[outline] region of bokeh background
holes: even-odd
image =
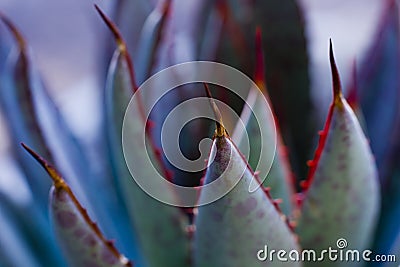
[[[95,11],[92,1],[72,0],[67,1],[35,0],[0,0],[0,12],[9,17],[21,31],[30,47],[35,65],[38,69],[49,93],[65,118],[67,123],[89,154],[89,158],[96,158],[96,153],[100,153],[98,147],[99,132],[103,131],[104,99],[105,77],[115,43],[108,30]],[[332,90],[328,51],[329,38],[333,40],[336,59],[341,76],[345,95],[353,83],[353,69],[355,65],[359,69],[369,65],[364,61],[372,45],[376,40],[385,8],[390,1],[374,0],[298,0],[304,20],[307,45],[311,103],[315,110],[314,149],[317,143],[317,130],[322,129],[332,97]],[[32,201],[31,193],[10,152],[16,148],[12,148],[4,125],[5,117],[0,112],[0,191],[21,204]],[[191,41],[193,24],[200,20],[182,12],[186,7],[195,9],[195,5],[183,0],[172,1],[181,17],[175,16],[172,25],[167,27],[166,36],[176,40],[174,64],[190,58],[191,51],[185,49],[192,47],[186,43]],[[130,24],[130,31],[138,32],[147,16],[157,6],[157,0],[136,2],[140,4],[132,16],[137,23]],[[107,13],[120,22],[124,20],[124,12],[116,7],[116,3],[129,3],[129,0],[111,1],[95,1]],[[301,169],[306,168],[306,160],[301,159],[301,168],[294,166],[298,181],[303,180],[305,176]],[[125,35],[126,40],[135,47],[135,36]],[[379,114],[386,114],[383,107],[370,106]],[[388,73],[397,75],[398,69],[393,69]],[[176,31],[173,25],[185,25]],[[138,55],[132,54],[135,63],[138,59]],[[383,65],[392,63],[391,59],[383,62]],[[160,51],[169,51],[164,47],[160,47]],[[265,57],[267,62],[270,55],[266,52]],[[392,86],[398,79],[390,80]],[[381,98],[386,101],[389,96],[385,95]],[[236,0],[245,3],[251,0]],[[122,33],[127,31],[122,24]],[[373,146],[382,144],[374,141]],[[8,36],[0,34],[0,39]],[[398,45],[398,41],[390,44]],[[399,115],[389,113],[395,117]],[[100,171],[102,166],[97,166]]]
[[[0,11],[7,15],[21,31],[32,49],[35,62],[51,95],[65,117],[70,127],[85,146],[90,147],[100,126],[101,96],[105,81],[105,69],[104,52],[113,42],[107,30],[94,10],[92,1],[71,0],[67,1],[35,0],[0,0]],[[333,39],[337,61],[345,90],[351,81],[351,72],[354,61],[360,61],[373,41],[385,3],[379,0],[300,0],[300,4],[304,14],[310,64],[310,75],[313,101],[321,116],[318,123],[321,129],[331,97],[331,82],[328,58],[328,45],[329,37]],[[16,177],[16,171],[8,155],[9,143],[3,125],[0,129],[0,190],[13,189],[18,180],[7,177]],[[96,1],[105,11],[111,14],[115,12],[112,1]],[[155,0],[148,2],[149,6],[143,8],[151,10],[156,4]],[[0,113],[0,126],[3,120]],[[13,176],[7,173],[13,171]]]

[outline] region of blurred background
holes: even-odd
[[[355,98],[350,101],[359,116],[376,158],[383,192],[399,180],[398,162],[400,147],[396,130],[400,132],[399,91],[400,77],[399,14],[395,0],[304,0],[292,1],[270,0],[266,1],[244,0],[194,1],[172,0],[170,14],[163,9],[163,1],[131,0],[99,1],[95,2],[116,22],[128,44],[136,70],[136,77],[140,85],[150,74],[174,64],[192,60],[213,60],[231,65],[253,78],[255,61],[254,37],[256,25],[261,25],[266,69],[265,73],[268,89],[284,141],[287,148],[291,165],[298,182],[306,177],[307,169],[306,160],[311,159],[318,140],[317,131],[322,129],[332,97],[331,74],[328,55],[329,39],[333,41],[336,60],[342,80],[344,94],[348,96],[351,88],[360,95],[358,107]],[[92,1],[78,0],[59,1],[43,0],[0,0],[0,12],[9,18],[19,29],[29,45],[34,65],[38,70],[48,92],[85,151],[100,182],[97,189],[89,183],[88,199],[93,195],[101,195],[95,190],[102,189],[106,194],[112,177],[105,139],[104,91],[107,71],[115,45],[114,39],[96,12]],[[17,203],[32,203],[33,197],[14,156],[22,152],[6,128],[7,117],[0,112],[0,195],[6,195]],[[165,114],[181,101],[199,93],[190,86],[184,86],[183,90],[168,96],[156,107],[152,118],[156,123],[153,136],[159,146],[159,127]],[[382,215],[388,214],[390,223],[397,221],[400,214],[400,205],[395,205],[398,193],[389,191],[390,197],[383,199]],[[2,49],[11,43],[10,35],[1,24],[0,29],[0,62],[5,62],[5,54]],[[387,252],[399,230],[397,226],[391,225],[391,230],[384,232],[390,241],[385,246]],[[183,140],[183,150],[192,151],[199,143],[190,138],[190,142]],[[43,125],[59,126],[43,116],[41,120]],[[176,183],[187,183],[179,179],[188,174],[176,172]],[[63,152],[53,148],[61,161],[66,161]],[[200,181],[198,173],[188,185],[197,185]],[[203,133],[189,135],[195,138],[204,138],[201,134],[210,136],[206,129]],[[101,220],[108,215],[106,206],[102,214],[96,214]],[[380,229],[387,229],[383,218]],[[186,129],[183,134],[191,134],[192,129]],[[253,8],[255,2],[263,8]],[[136,254],[128,250],[128,257]],[[0,74],[4,67],[0,64]],[[238,107],[242,107],[229,97]],[[224,98],[217,93],[217,98]],[[78,197],[86,194],[78,193]]]
[[[89,107],[96,113],[96,105],[90,104],[96,97],[104,86],[103,73],[99,73],[104,67],[101,55],[107,43],[104,36],[108,33],[95,11],[92,2],[75,0],[68,1],[32,0],[21,1],[9,0],[0,0],[0,10],[14,21],[24,35],[34,52],[35,60],[44,80],[56,102],[67,116],[70,124],[80,137],[84,138],[96,125],[96,121],[89,120],[82,111],[84,106],[85,110]],[[300,3],[304,12],[306,24],[306,33],[308,41],[308,52],[310,56],[311,78],[315,101],[326,108],[330,100],[330,72],[327,55],[329,37],[333,40],[338,64],[341,72],[343,83],[347,84],[351,75],[351,68],[354,60],[361,59],[365,51],[372,42],[385,1],[375,0],[339,0],[335,1],[323,0],[302,0]],[[111,13],[113,9],[109,1],[96,1],[100,6]],[[1,148],[6,146],[5,138],[1,137]]]
[[[0,0],[0,11],[8,16],[16,25],[25,37],[33,52],[34,60],[51,95],[65,117],[71,129],[81,139],[85,145],[90,146],[100,126],[101,102],[102,91],[105,85],[105,67],[111,53],[105,59],[104,52],[114,44],[107,30],[94,10],[93,2],[76,0],[64,1],[36,0]],[[350,81],[354,61],[361,59],[372,42],[377,30],[379,20],[385,5],[385,1],[375,0],[339,0],[335,1],[323,0],[301,0],[299,4],[304,13],[305,31],[308,44],[307,49],[309,56],[309,69],[313,102],[319,111],[318,127],[321,128],[331,97],[331,86],[330,71],[328,59],[328,43],[330,37],[333,41],[337,61],[345,90]],[[0,148],[3,170],[0,176],[1,191],[5,188],[11,188],[7,173],[11,169],[7,156],[9,142],[4,127],[0,127]],[[111,15],[117,13],[111,1],[97,1],[96,3]],[[149,1],[147,6],[142,8],[148,12],[156,6],[156,1]],[[265,58],[268,62],[268,53]],[[2,119],[0,115],[0,124]]]

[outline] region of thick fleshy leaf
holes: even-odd
[[[160,71],[173,65],[191,61],[198,60],[202,38],[204,33],[208,15],[212,7],[213,1],[208,0],[200,1],[180,1],[174,0],[171,4],[170,12],[163,36],[156,55],[157,60],[155,66],[154,71]],[[161,147],[161,137],[162,127],[168,114],[180,103],[188,99],[201,96],[202,90],[195,84],[186,84],[170,92],[162,97],[154,106],[151,114],[151,118],[154,123],[151,133],[157,146]],[[191,122],[191,127],[184,127],[180,134],[180,151],[189,158],[197,158],[198,144],[197,140],[201,140],[204,136],[208,134],[208,128],[203,120],[195,120]],[[174,183],[184,186],[198,186],[202,174],[198,172],[186,172],[178,168],[172,164],[164,156],[164,160],[169,168],[174,172]],[[157,90],[164,90],[165,81],[157,81],[157,84],[152,88],[151,92],[144,92],[144,94],[152,94],[157,95]],[[177,123],[176,127],[182,127],[178,123],[181,119],[177,118],[172,121],[172,123]]]
[[[391,169],[395,159],[395,150],[400,142],[398,137],[400,132],[400,107],[399,105],[400,99],[400,20],[399,5],[397,1],[388,0],[377,34],[374,41],[361,65],[358,77],[358,82],[360,101],[360,106],[365,118],[366,126],[372,149],[376,159],[382,185],[384,191],[387,184],[387,180],[391,174]]]
[[[304,21],[300,7],[295,0],[282,1],[278,0],[268,0],[246,1],[232,0],[225,5],[226,21],[223,32],[226,32],[228,42],[222,43],[219,61],[226,63],[239,69],[249,75],[253,72],[251,59],[248,55],[248,51],[253,47],[254,34],[256,25],[261,27],[263,34],[263,48],[267,57],[266,62],[265,74],[272,103],[280,124],[282,137],[290,152],[289,156],[293,170],[301,177],[306,177],[306,167],[305,163],[310,157],[316,129],[316,119],[310,92],[310,84],[308,66],[308,55],[304,30]]]
[[[30,62],[28,58],[26,44],[22,37],[17,30],[7,18],[2,17],[2,22],[8,27],[18,43],[17,51],[8,56],[8,60],[5,66],[0,86],[0,95],[1,107],[6,119],[5,121],[8,127],[9,133],[13,148],[19,148],[19,142],[22,140],[36,146],[41,148],[40,153],[44,155],[52,161],[53,159],[46,147],[42,130],[40,129],[32,99],[31,80],[30,81],[31,69]],[[14,149],[17,158],[25,174],[29,174],[28,181],[36,200],[42,208],[44,210],[47,205],[47,196],[51,183],[47,180],[40,179],[44,174],[43,170],[36,168],[35,164],[19,149]]]
[[[321,135],[320,142],[313,161],[309,163],[310,167],[309,177],[305,185],[306,189],[297,230],[300,239],[300,243],[303,249],[313,249],[319,252],[330,247],[336,247],[337,240],[342,238],[347,241],[348,249],[371,249],[370,243],[379,210],[380,195],[377,172],[375,163],[366,138],[353,112],[342,95],[339,76],[334,59],[331,45],[330,55],[333,79],[334,97],[325,127]],[[325,261],[323,266],[347,266],[348,262],[332,261]],[[309,266],[321,266],[321,263],[308,262]]]
[[[171,4],[171,0],[164,1],[160,1],[155,9],[150,13],[145,22],[142,29],[138,45],[137,57],[135,61],[136,71],[136,77],[139,84],[143,83],[150,75],[155,63],[155,56],[162,38],[162,36]]]
[[[109,72],[106,93],[107,120],[110,151],[116,175],[120,189],[125,199],[128,210],[135,227],[144,254],[150,266],[172,266],[176,267],[187,266],[189,259],[189,241],[185,229],[184,218],[179,209],[162,203],[148,195],[139,187],[133,179],[126,165],[122,148],[122,124],[127,106],[137,88],[133,76],[132,65],[124,43],[117,29],[108,21],[109,25],[116,35],[118,44]],[[140,142],[132,142],[133,147],[129,147],[129,151],[135,151],[131,155],[137,164],[136,173],[142,177],[149,177],[152,173],[147,166],[141,165],[149,152],[155,163],[162,170],[159,159],[155,153],[154,147],[148,150],[140,145]],[[132,140],[138,139],[145,124],[140,105],[134,105],[138,107],[131,118],[137,118],[133,121],[129,121],[127,128]],[[167,189],[163,192],[172,197],[172,192]]]
[[[389,254],[395,256],[395,261],[389,262],[388,262],[383,266],[388,267],[398,267],[398,262],[400,258],[400,233],[399,233]]]
[[[18,228],[14,224],[14,222],[9,220],[9,216],[3,210],[0,206],[0,266],[8,267],[13,266],[17,266],[36,267],[43,266],[35,257],[33,253],[29,249],[28,245],[24,240],[24,238]]]
[[[219,123],[210,154],[210,159],[205,178],[205,185],[210,187],[203,187],[200,196],[200,201],[207,199],[214,193],[229,192],[216,201],[198,208],[198,215],[195,220],[196,230],[194,240],[194,262],[196,267],[221,266],[301,266],[301,262],[280,262],[260,261],[257,257],[258,250],[263,250],[266,244],[269,250],[274,249],[283,249],[287,251],[299,250],[295,237],[286,223],[283,215],[277,210],[276,205],[266,192],[260,187],[250,194],[249,189],[251,182],[258,179],[249,167],[241,154],[226,133]]]
[[[59,247],[51,232],[49,232],[50,225],[47,219],[34,202],[19,204],[14,201],[0,191],[0,210],[2,210],[2,215],[7,216],[7,218],[1,218],[7,222],[11,222],[16,231],[17,230],[22,242],[26,242],[26,247],[27,253],[32,253],[34,258],[43,266],[65,266],[64,259],[60,254]],[[18,190],[14,193],[18,195]],[[5,235],[5,233],[1,233],[0,235]],[[16,251],[17,254],[22,251]]]
[[[367,136],[368,139],[368,134],[365,123],[365,119],[362,111],[360,105],[359,89],[358,82],[357,71],[356,62],[354,62],[351,80],[349,85],[347,89],[347,93],[346,100],[351,108],[354,112],[364,132]]]
[[[263,93],[266,94],[266,89],[264,77],[264,65],[261,44],[261,34],[258,30],[256,44],[257,61],[256,68],[256,83],[258,87],[251,89],[241,114],[241,119],[246,126],[247,134],[249,135],[250,151],[248,162],[252,169],[259,170],[257,165],[262,164],[259,176],[263,182],[263,186],[271,188],[270,193],[273,198],[279,198],[283,200],[281,207],[283,213],[289,216],[292,210],[294,195],[292,176],[286,156],[284,152],[285,149],[278,129],[276,129],[276,125],[270,109],[271,107],[268,96],[263,99]],[[240,130],[238,125],[232,136],[233,141],[238,145],[239,150],[244,151],[246,144],[245,136]],[[253,113],[261,115],[259,122]],[[271,153],[276,152],[272,160]],[[273,150],[276,145],[276,151]],[[262,90],[261,94],[258,90]]]
[[[7,25],[17,41],[17,46],[16,53],[10,55],[5,75],[6,79],[3,81],[1,89],[1,97],[2,105],[6,118],[16,155],[27,177],[33,192],[41,204],[47,203],[47,197],[51,182],[38,178],[43,176],[42,170],[38,171],[36,166],[19,147],[19,142],[24,141],[40,148],[40,153],[44,155],[53,163],[56,161],[54,153],[47,148],[49,144],[53,145],[56,138],[62,140],[59,135],[69,135],[69,131],[66,128],[65,124],[56,108],[43,87],[36,71],[32,65],[27,45],[18,31],[7,18],[2,17],[4,23]],[[71,144],[76,142],[75,139],[68,143],[67,149],[63,151],[63,157],[69,157],[69,152],[76,147]],[[81,157],[75,157],[77,162],[82,161],[78,166],[87,162]],[[69,138],[64,138],[68,140],[64,140],[68,142]],[[43,208],[48,205],[42,205]],[[67,166],[71,167],[68,163]]]
[[[314,135],[316,128],[316,120],[310,92],[310,84],[308,66],[308,55],[304,30],[304,19],[302,15],[301,9],[297,1],[293,0],[282,2],[278,0],[262,1],[256,1],[255,8],[255,18],[257,24],[260,25],[263,31],[264,51],[267,56],[267,62],[265,72],[267,84],[270,89],[269,91],[276,115],[279,119],[283,139],[290,150],[289,157],[290,157],[293,169],[297,172],[298,177],[304,177],[306,170],[305,162],[310,158],[314,139]]]
[[[20,170],[16,166],[10,167],[15,164],[14,159],[1,157],[0,192],[0,218],[1,222],[0,231],[0,261],[5,260],[8,262],[5,266],[25,266],[20,264],[21,260],[25,262],[26,266],[32,264],[43,266],[65,266],[62,256],[53,234],[49,231],[50,225],[45,215],[40,210],[34,201],[28,187]],[[21,243],[26,251],[22,251],[14,247],[16,243]],[[21,240],[13,240],[14,236]],[[22,260],[21,257],[27,257]]]
[[[396,242],[396,237],[400,236],[400,227],[399,223],[400,211],[400,169],[399,160],[397,160],[397,168],[393,170],[392,176],[390,178],[387,185],[382,194],[382,198],[381,213],[379,218],[379,222],[375,233],[375,237],[373,251],[380,254],[388,252],[393,247],[395,242]],[[398,159],[400,158],[400,148],[396,158]]]
[[[374,249],[377,253],[387,253],[393,244],[400,229],[398,222],[400,211],[399,196],[400,192],[399,169],[400,141],[399,137],[400,131],[400,74],[400,24],[399,2],[389,0],[385,9],[374,41],[361,66],[358,78],[359,84],[360,106],[364,116],[372,151],[376,159],[381,182],[382,202],[381,214],[375,236]]]
[[[5,65],[6,59],[8,56],[11,49],[12,43],[11,37],[6,28],[4,25],[0,25],[0,75],[2,71],[3,72]]]
[[[71,266],[81,267],[94,266],[112,267],[123,266],[127,267],[132,265],[125,257],[118,252],[111,241],[107,241],[100,231],[96,224],[91,220],[86,211],[81,205],[65,181],[57,171],[42,158],[27,146],[22,146],[41,164],[53,181],[53,185],[50,192],[50,217],[55,233],[66,259]]]
[[[144,0],[116,0],[114,6],[114,16],[116,20],[118,26],[126,40],[130,54],[135,55],[137,53],[140,40],[140,36],[145,22],[154,7],[152,1]]]
[[[50,160],[51,164],[56,164],[59,168],[68,178],[68,182],[93,217],[101,224],[103,231],[118,238],[125,235],[118,231],[119,220],[115,221],[111,218],[121,218],[121,214],[113,207],[116,203],[110,178],[99,177],[94,175],[85,153],[81,145],[69,129],[58,108],[50,98],[40,79],[39,75],[32,62],[27,45],[19,32],[6,17],[1,18],[17,41],[17,48],[14,54],[10,56],[6,69],[5,78],[2,82],[0,90],[0,99],[6,118],[6,122],[9,127],[13,151],[19,161],[35,197],[41,208],[47,210],[48,193],[51,183],[47,180],[42,178],[45,174],[41,169],[37,167],[19,147],[21,141],[38,148],[40,153]]]

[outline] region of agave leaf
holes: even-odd
[[[30,202],[19,205],[0,191],[0,209],[5,217],[7,215],[7,221],[11,222],[13,226],[18,232],[24,242],[26,242],[27,251],[32,254],[41,266],[64,266],[64,260],[59,251],[59,248],[52,234],[48,230],[50,226],[49,222],[43,213],[42,214],[34,202]],[[15,265],[18,266],[26,266],[24,265]]]
[[[205,177],[205,185],[214,184],[212,188],[203,187],[200,196],[200,201],[208,198],[212,193],[225,191],[233,186],[231,191],[216,201],[198,208],[198,215],[195,220],[196,230],[194,240],[194,266],[301,266],[301,262],[262,262],[257,259],[257,252],[266,245],[271,249],[298,250],[299,248],[293,234],[283,219],[284,215],[279,212],[272,200],[261,187],[250,193],[249,187],[253,180],[257,178],[248,166],[241,154],[227,134],[219,119],[215,136],[211,150],[210,159]]]
[[[400,242],[396,240],[396,237],[400,236],[400,227],[398,221],[400,214],[400,169],[398,164],[397,168],[393,170],[392,177],[388,182],[387,186],[383,192],[382,199],[381,213],[375,234],[375,237],[373,251],[377,253],[387,253],[391,248],[396,247],[396,241],[399,245]],[[399,153],[396,158],[399,159]],[[397,251],[392,250],[393,253]]]
[[[395,156],[395,149],[400,142],[398,137],[400,132],[400,107],[398,103],[400,102],[400,78],[399,74],[400,68],[400,19],[399,6],[397,1],[388,0],[376,37],[364,59],[358,76],[359,86],[360,106],[364,115],[368,134],[371,143],[371,147],[376,159],[382,185],[384,191],[387,185],[387,180],[391,174],[391,170]]]
[[[261,45],[261,32],[257,30],[256,45],[257,60],[256,69],[256,83],[258,87],[251,89],[241,114],[241,119],[246,126],[247,133],[252,137],[249,138],[250,146],[250,153],[248,161],[252,169],[258,170],[258,164],[262,164],[259,176],[263,182],[263,186],[271,188],[270,193],[273,198],[280,198],[284,201],[281,206],[283,213],[289,216],[292,210],[294,191],[291,173],[282,142],[279,131],[276,131],[276,126],[269,107],[266,103],[270,103],[266,90],[264,75],[264,68],[263,55]],[[246,138],[241,131],[238,124],[233,134],[232,140],[238,145],[239,150],[244,151]],[[265,95],[266,100],[261,98],[258,90],[262,90]],[[253,113],[263,115],[258,122]],[[274,158],[270,155],[275,152]],[[275,149],[275,140],[276,142],[276,152]]]
[[[206,60],[210,61],[215,60],[217,56],[218,46],[221,41],[220,39],[222,34],[223,19],[219,16],[219,12],[214,9],[210,9],[210,14],[208,19],[205,23],[205,28],[204,33],[203,40],[200,46],[198,60]]]
[[[362,250],[368,248],[371,236],[379,210],[379,187],[376,166],[367,141],[353,112],[342,95],[339,75],[336,67],[331,44],[330,51],[330,56],[333,80],[334,98],[314,159],[310,164],[310,170],[308,179],[305,185],[306,189],[304,200],[301,209],[301,216],[299,220],[297,232],[299,236],[301,246],[305,249],[314,249],[319,252],[329,247],[335,247],[338,239],[343,238],[347,240],[348,248]],[[347,266],[348,262],[331,261],[322,263],[325,266]],[[309,266],[314,266],[310,261]],[[320,266],[321,262],[315,265]]]
[[[220,60],[243,71],[249,75],[253,72],[252,68],[253,64],[248,56],[248,51],[253,47],[254,33],[256,25],[261,27],[263,34],[263,49],[266,54],[268,64],[266,64],[265,73],[271,99],[276,115],[279,119],[282,137],[290,152],[289,156],[292,168],[301,178],[306,176],[306,167],[305,163],[310,157],[314,134],[316,127],[315,123],[316,119],[311,97],[308,64],[308,54],[306,46],[306,39],[304,33],[304,21],[300,7],[295,0],[282,1],[278,0],[265,0],[250,1],[230,0],[225,7],[225,12],[230,13],[226,17],[227,21],[225,29],[230,41],[220,49],[222,55],[226,54]]]
[[[398,263],[398,260],[399,258],[400,260],[400,234],[398,234],[393,246],[390,252],[391,255],[395,255],[396,258],[395,258]],[[396,267],[399,265],[395,262],[389,262],[384,265],[386,267]]]
[[[209,13],[212,7],[213,1],[206,0],[204,1],[172,1],[170,12],[163,37],[156,55],[157,60],[154,70],[159,71],[175,64],[197,60],[200,52],[201,43]],[[162,126],[165,121],[168,113],[180,103],[188,99],[201,96],[196,84],[188,84],[179,87],[179,89],[171,91],[160,99],[153,108],[151,115],[154,126],[151,131],[154,141],[157,146],[161,147],[161,136]],[[191,137],[198,141],[207,134],[208,129],[203,120],[196,120],[191,123],[191,127],[183,127],[181,134],[181,139],[180,148],[183,154],[191,158],[197,158],[198,143],[193,141]],[[164,156],[164,160],[169,168],[174,171],[174,183],[185,186],[197,186],[201,177],[201,173],[194,173],[182,171],[174,166]],[[156,90],[163,90],[164,81],[159,81],[159,84],[155,85],[150,92],[143,92],[146,94],[153,94],[157,95]],[[180,121],[178,118],[171,123]],[[183,125],[176,125],[177,128]]]
[[[348,103],[354,112],[362,128],[366,135],[368,134],[367,131],[365,123],[365,119],[362,111],[360,105],[359,89],[358,82],[357,71],[356,62],[354,62],[351,80],[349,86],[346,91],[347,91],[347,94],[346,99]]]
[[[128,250],[130,257],[134,260],[136,264],[143,265],[143,258],[139,249],[136,235],[132,226],[132,222],[129,209],[129,203],[126,199],[123,190],[124,188],[120,181],[125,175],[129,175],[129,171],[124,173],[122,170],[127,171],[122,153],[114,153],[113,150],[117,147],[121,150],[120,144],[115,141],[120,139],[120,131],[116,131],[116,129],[122,129],[122,117],[117,119],[112,116],[114,112],[118,114],[124,114],[128,102],[131,96],[131,92],[127,92],[123,90],[116,90],[117,92],[114,99],[114,90],[111,88],[119,88],[123,85],[116,84],[120,81],[124,83],[124,79],[128,77],[119,77],[114,85],[111,78],[108,78],[107,85],[104,95],[105,102],[104,125],[106,144],[106,152],[109,156],[109,159],[115,184],[117,185],[117,192],[118,198],[122,201],[119,204],[123,211],[119,211],[125,218],[121,218],[122,220],[121,229],[124,229],[125,235],[121,237],[125,244],[131,244]],[[109,67],[109,76],[118,75],[117,70],[124,67],[119,66],[127,62],[119,58],[122,57],[121,52],[115,52]],[[95,5],[96,9],[105,21],[109,22],[102,11]],[[129,67],[124,64],[125,69]],[[121,51],[121,47],[116,51]]]
[[[6,156],[1,159],[1,169],[3,170],[0,176],[0,220],[4,221],[0,228],[0,234],[4,239],[0,238],[0,263],[2,258],[13,263],[7,263],[6,266],[26,266],[17,264],[21,261],[18,257],[26,257],[31,254],[32,259],[26,258],[27,261],[32,261],[32,263],[27,263],[27,267],[30,264],[38,264],[41,266],[65,266],[64,262],[54,237],[48,230],[50,226],[47,216],[43,214],[34,201],[21,172],[17,167],[10,172],[10,165],[16,165],[14,159]],[[20,242],[28,252],[18,250],[6,253],[9,249],[16,249],[10,243],[16,244]],[[7,238],[15,238],[12,236],[18,236],[22,240],[7,240]],[[14,228],[10,231],[10,225]],[[16,235],[12,232],[19,233]],[[8,254],[3,256],[1,254]]]
[[[12,139],[12,146],[31,187],[36,199],[43,210],[47,210],[48,193],[51,183],[41,178],[45,173],[40,169],[18,148],[21,141],[40,148],[40,153],[50,160],[51,164],[56,164],[68,177],[69,184],[87,208],[90,214],[100,223],[107,234],[112,234],[118,238],[125,235],[118,233],[119,220],[113,221],[113,217],[120,218],[119,210],[113,208],[115,203],[112,193],[113,189],[107,179],[100,179],[93,172],[81,145],[69,129],[57,107],[50,98],[42,83],[38,74],[31,61],[27,45],[19,32],[7,18],[2,17],[3,21],[8,27],[18,43],[17,52],[10,58],[0,96],[6,116]]]
[[[145,22],[151,12],[153,8],[151,1],[145,0],[119,0],[115,2],[114,9],[115,17],[118,26],[123,35],[126,39],[128,46],[128,50],[130,54],[135,55],[138,51],[138,47],[140,40],[140,36]]]
[[[123,40],[119,32],[107,18],[103,16],[109,26],[115,34],[118,44],[118,48],[115,53],[109,73],[106,91],[106,102],[108,131],[110,151],[121,191],[125,199],[129,213],[133,222],[145,255],[150,266],[187,266],[188,259],[189,245],[184,226],[184,218],[178,209],[162,203],[146,194],[134,181],[125,163],[122,148],[122,124],[126,109],[131,98],[137,88],[134,79],[132,65]],[[135,141],[145,125],[140,108],[134,111],[138,120],[130,121],[128,127],[131,138]],[[147,151],[136,142],[132,142],[134,146],[130,148],[134,162],[140,163],[147,157],[147,153],[151,153],[153,158],[157,159],[156,151],[152,149]],[[148,177],[153,173],[145,166],[137,165],[137,171],[141,177]],[[167,189],[163,193],[172,196],[172,192]],[[161,171],[160,161],[155,160],[154,164],[158,165]]]
[[[372,151],[376,159],[381,183],[382,202],[381,213],[376,231],[373,250],[377,253],[387,253],[393,245],[400,230],[398,219],[400,212],[399,198],[400,190],[398,161],[400,148],[399,136],[400,130],[399,102],[400,100],[400,78],[398,74],[400,70],[399,57],[400,59],[400,47],[399,6],[397,2],[389,0],[383,14],[376,37],[364,59],[358,75],[359,85],[360,106],[364,116],[366,127],[369,137]]]
[[[11,37],[8,33],[8,32],[4,26],[0,24],[0,73],[2,73],[4,69],[6,60],[10,52],[12,45],[13,41],[12,43]]]
[[[305,177],[306,171],[306,167],[304,164],[310,157],[314,140],[314,134],[316,129],[316,122],[315,113],[311,99],[309,74],[308,67],[308,55],[304,30],[304,21],[301,8],[295,0],[286,1],[283,3],[278,0],[271,0],[267,1],[257,0],[255,6],[255,22],[260,25],[263,32],[264,50],[267,56],[267,62],[265,71],[266,81],[270,89],[269,91],[276,115],[279,119],[283,140],[290,150],[289,157],[292,163],[292,167],[300,177]]]
[[[117,250],[111,241],[107,241],[96,224],[91,220],[86,211],[81,205],[66,182],[57,171],[57,170],[26,145],[22,144],[25,149],[41,164],[53,181],[53,185],[50,192],[50,217],[56,236],[70,266],[82,267],[87,266],[104,266],[102,267],[133,266],[123,255],[121,255]]]
[[[242,21],[239,14],[242,14],[237,10],[246,10],[246,12],[253,9],[254,5],[243,2],[222,0],[217,3],[216,8],[222,21],[222,29],[219,46],[217,50],[217,60],[234,67],[250,75],[251,71],[253,65],[250,58],[247,55],[250,47],[252,47],[247,40],[253,40],[252,36],[244,34],[247,30],[253,34],[251,25]]]
[[[24,237],[16,226],[15,227],[14,221],[10,220],[8,215],[0,205],[0,266],[9,267],[13,266],[17,266],[36,267],[43,266],[38,260],[29,248],[25,241],[24,242]]]
[[[157,7],[150,13],[145,22],[142,29],[138,45],[137,59],[135,61],[135,66],[139,66],[135,69],[136,71],[136,77],[139,84],[143,83],[150,75],[153,67],[155,63],[155,56],[159,45],[161,41],[162,36],[171,4],[171,0],[167,0],[159,2]]]
[[[52,161],[52,157],[46,147],[43,134],[36,116],[36,112],[33,104],[31,92],[30,69],[30,63],[27,54],[26,44],[23,38],[14,26],[6,17],[2,16],[2,22],[8,27],[18,43],[17,52],[9,56],[4,72],[2,72],[3,77],[0,89],[0,98],[2,110],[5,116],[6,122],[10,131],[10,135],[14,149],[22,139],[23,140],[41,148],[40,152]],[[14,151],[19,162],[25,174],[29,174],[28,181],[36,200],[43,209],[46,208],[48,191],[51,184],[48,180],[39,179],[44,176],[44,172],[36,167],[34,163],[19,149]]]
[[[172,1],[168,23],[165,29],[165,36],[160,46],[158,68],[164,68],[176,64],[189,61],[196,60],[199,54],[202,40],[201,38],[204,34],[206,23],[213,6],[213,1],[207,0],[203,1]]]
[[[17,148],[22,140],[40,148],[40,152],[48,158],[53,164],[56,162],[63,166],[66,172],[73,172],[75,177],[76,173],[87,169],[88,165],[85,158],[81,152],[76,140],[67,128],[57,108],[50,99],[32,65],[27,45],[19,32],[7,18],[3,16],[2,20],[14,36],[17,42],[16,54],[10,55],[5,75],[6,79],[2,85],[1,92],[1,99],[12,139],[16,155],[27,177],[33,192],[41,204],[47,203],[47,193],[51,183],[39,178],[43,175],[42,171],[38,173],[36,166],[30,162],[28,157]],[[50,151],[47,147],[51,146],[55,149]],[[57,151],[59,159],[56,158]],[[76,185],[77,189],[81,187]],[[43,208],[48,205],[42,205]]]

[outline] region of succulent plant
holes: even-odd
[[[143,266],[147,267],[302,266],[397,266],[393,258],[381,262],[373,261],[376,255],[399,255],[400,239],[399,214],[400,210],[399,153],[399,115],[399,15],[397,1],[388,0],[376,40],[353,76],[353,88],[343,90],[331,43],[329,49],[329,59],[332,72],[332,102],[312,160],[308,161],[308,173],[305,179],[306,160],[313,148],[318,116],[312,104],[304,27],[301,10],[295,1],[179,1],[160,0],[151,12],[142,6],[152,5],[146,1],[117,2],[116,24],[96,5],[96,10],[112,34],[117,45],[109,65],[102,105],[103,124],[99,136],[97,153],[92,156],[70,130],[62,114],[49,95],[32,60],[28,44],[9,18],[0,13],[0,101],[11,143],[11,155],[29,186],[30,200],[18,201],[0,189],[0,267],[17,266]],[[244,90],[247,98],[242,99],[217,83],[182,83],[154,103],[154,97],[164,93],[162,86],[170,86],[169,80],[150,83],[151,76],[175,64],[196,60],[212,60],[238,68],[253,79]],[[202,108],[211,114],[216,122],[192,120],[186,128],[178,124],[185,114],[178,114],[172,121],[172,128],[180,128],[182,137],[177,137],[168,132],[163,138],[163,128],[174,108],[188,100],[202,98],[210,105]],[[203,170],[190,172],[172,164],[163,148],[164,137],[173,145],[178,144],[184,155],[191,159],[204,159],[197,141],[212,136]],[[369,257],[373,262],[330,259],[327,255],[321,260],[299,258],[306,251],[309,258],[313,250],[317,256],[326,254],[328,247],[345,252],[371,250]],[[178,205],[185,196],[178,193],[173,184],[194,188],[196,205]],[[144,179],[158,197],[151,195],[138,179]],[[241,116],[235,118],[223,107],[224,102]],[[155,178],[157,172],[166,179],[162,188]],[[190,74],[176,72],[177,80]],[[193,104],[190,109],[195,113],[198,107]],[[95,170],[96,159],[101,171]]]

